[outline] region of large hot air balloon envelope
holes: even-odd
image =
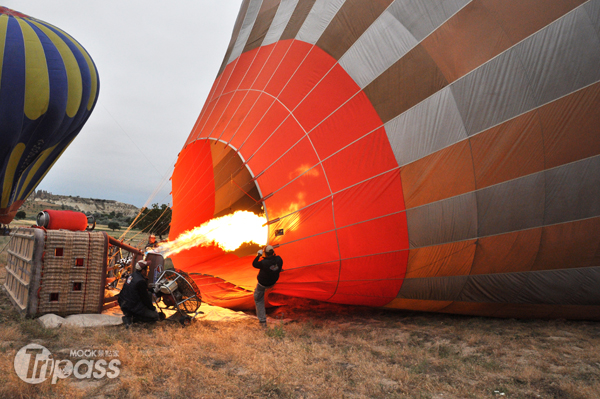
[[[244,0],[222,67],[200,115],[178,159],[172,179],[174,204],[171,238],[214,217],[240,209],[265,212],[270,224],[268,241],[284,259],[286,269],[273,292],[339,303],[499,317],[533,317],[600,318],[600,44],[600,0],[344,0]],[[242,257],[213,248],[196,248],[174,256],[175,265],[196,275],[209,300],[226,306],[251,307],[256,271],[250,266],[253,255]]]
[[[0,205],[0,223],[9,223],[14,217],[18,209],[83,127],[93,109],[98,96],[99,84],[97,70],[91,58],[81,45],[65,32],[47,23],[0,6]]]

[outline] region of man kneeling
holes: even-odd
[[[152,298],[148,288],[147,274],[149,262],[141,260],[137,262],[134,273],[128,277],[118,297],[118,302],[124,315],[123,320],[124,324],[128,326],[133,322],[154,322],[159,320],[159,315],[152,303]]]

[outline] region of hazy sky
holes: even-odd
[[[0,4],[57,26],[79,41],[92,57],[98,69],[100,81],[99,99],[90,118],[77,137],[37,188],[59,194],[117,200],[142,207],[163,182],[163,187],[149,203],[166,203],[170,201],[170,178],[173,165],[200,112],[223,59],[242,0],[182,0],[175,2],[144,0],[3,0]]]

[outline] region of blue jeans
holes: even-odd
[[[261,323],[266,323],[266,321],[265,298],[269,291],[273,286],[265,287],[258,282],[254,292],[254,298],[256,309],[256,313],[258,318]]]

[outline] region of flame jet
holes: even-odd
[[[536,0],[523,2],[500,0],[244,0],[225,57],[208,98],[180,154],[173,176],[173,237],[212,218],[241,209],[268,216],[268,243],[275,245],[286,266],[274,293],[340,303],[485,316],[600,319],[600,110],[600,0]],[[175,266],[212,278],[212,300],[224,306],[251,307],[255,273],[250,266],[253,254],[238,257],[213,247],[201,247],[173,255]]]
[[[216,246],[225,251],[232,252],[238,249],[244,244],[253,244],[261,246],[265,246],[268,230],[265,218],[246,211],[238,211],[233,214],[229,214],[218,218],[212,219],[200,226],[183,233],[174,240],[159,244],[153,251],[161,253],[166,258],[185,250],[200,246]]]

